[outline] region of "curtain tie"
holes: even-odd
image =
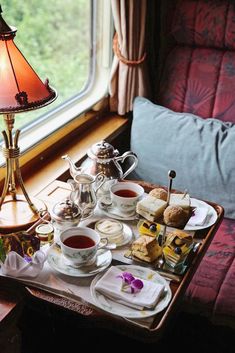
[[[129,66],[135,66],[140,64],[143,63],[146,58],[146,52],[144,52],[143,56],[138,60],[129,60],[122,55],[120,49],[119,50],[118,36],[117,32],[116,32],[113,39],[113,49],[115,54],[121,62]]]

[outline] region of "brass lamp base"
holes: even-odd
[[[0,200],[0,232],[5,233],[9,233],[21,230],[26,230],[40,218],[39,210],[45,210],[46,206],[42,201],[35,199],[34,200],[28,195],[24,185],[19,164],[20,150],[18,145],[18,141],[20,132],[18,129],[13,137],[12,131],[14,126],[14,114],[4,114],[4,119],[6,126],[6,130],[2,131],[3,136],[5,143],[5,147],[2,148],[6,161],[6,175]],[[22,196],[17,194],[17,184],[18,182],[18,187],[22,192]]]
[[[40,213],[33,213],[28,203],[22,195],[16,195],[16,201],[10,197],[6,197],[2,205],[0,212],[0,233],[10,233],[22,230],[26,230],[36,222],[40,217]],[[45,210],[46,208],[45,204],[40,200],[32,198],[32,201],[38,210]]]

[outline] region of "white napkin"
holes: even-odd
[[[187,225],[192,226],[199,226],[204,224],[208,214],[208,208],[206,207],[196,207],[196,209],[192,212],[194,212],[193,217],[192,215],[187,224]]]
[[[151,309],[155,307],[160,297],[164,290],[164,286],[162,284],[142,279],[141,280],[144,285],[140,292],[134,294],[122,291],[122,279],[116,277],[122,274],[121,270],[113,266],[109,268],[109,269],[95,285],[95,290],[99,291],[99,292],[112,300],[127,306],[137,309],[142,310],[145,308]]]
[[[24,258],[17,253],[13,251],[10,251],[7,255],[5,260],[4,263],[1,263],[1,270],[4,275],[8,275],[14,277],[35,277],[39,274],[43,267],[44,263],[46,259],[46,255],[43,251],[39,250],[33,255],[31,262],[26,261]]]

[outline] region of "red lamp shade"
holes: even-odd
[[[51,88],[47,79],[44,84],[24,57],[23,55],[14,43],[13,39],[16,33],[16,28],[10,27],[8,26],[0,14],[0,113],[11,113],[35,109],[46,105],[52,102],[56,97],[56,91]]]

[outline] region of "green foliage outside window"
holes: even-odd
[[[49,84],[57,90],[58,94],[57,100],[52,104],[47,107],[31,112],[17,114],[16,119],[15,127],[19,128],[26,125],[31,121],[46,112],[53,109],[70,98],[79,93],[86,83],[89,75],[90,63],[90,51],[91,47],[90,38],[90,1],[86,0],[27,0],[23,1],[15,0],[5,0],[1,3],[3,12],[2,15],[6,22],[11,26],[17,27],[17,32],[14,41],[17,46],[43,82],[49,77]],[[4,128],[3,119],[0,119],[0,130]]]

